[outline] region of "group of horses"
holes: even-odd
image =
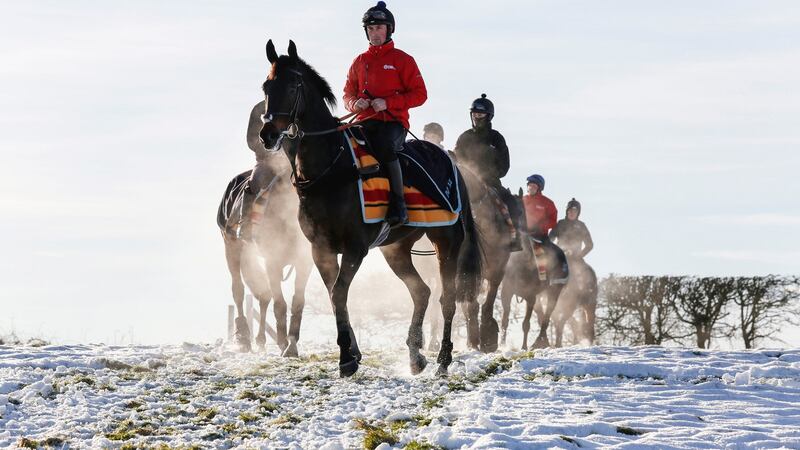
[[[296,45],[290,41],[287,55],[278,55],[271,40],[267,45],[267,56],[272,68],[263,86],[266,103],[260,137],[276,164],[271,184],[260,193],[257,203],[261,220],[254,228],[252,241],[238,239],[236,229],[239,223],[237,212],[250,172],[239,174],[228,185],[218,211],[217,221],[223,236],[228,267],[232,278],[232,292],[237,311],[235,338],[243,351],[250,351],[251,334],[243,307],[245,283],[259,302],[260,316],[256,344],[263,347],[266,342],[266,309],[273,300],[276,340],[284,356],[296,356],[307,281],[313,264],[317,268],[328,291],[336,322],[340,376],[350,376],[356,372],[362,357],[350,321],[347,305],[349,287],[369,249],[378,245],[392,271],[406,284],[414,304],[407,340],[411,373],[418,374],[428,365],[423,353],[423,322],[432,292],[412,262],[412,248],[424,235],[433,245],[438,265],[442,325],[437,374],[446,375],[452,360],[452,335],[456,303],[461,303],[466,313],[468,345],[488,353],[497,349],[500,329],[492,313],[500,284],[505,279],[502,290],[503,316],[502,338],[505,342],[511,298],[515,295],[527,301],[523,347],[527,347],[530,316],[537,304],[541,331],[532,346],[548,346],[547,332],[552,314],[557,334],[556,343],[560,345],[564,323],[572,321],[574,335],[592,339],[597,280],[576,287],[539,279],[530,242],[523,240],[524,251],[511,254],[507,221],[496,205],[496,193],[466,169],[461,168],[457,181],[463,205],[454,224],[431,227],[401,227],[390,229],[383,223],[363,223],[357,184],[359,176],[342,143],[342,123],[330,113],[336,99],[327,82],[297,54]],[[293,267],[296,274],[289,324],[287,329],[287,303],[281,290],[285,267]],[[479,304],[478,298],[484,279],[489,283],[485,300]],[[584,308],[583,320],[574,320],[573,313],[578,305]],[[563,254],[550,256],[550,266],[563,259]]]

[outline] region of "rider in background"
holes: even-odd
[[[557,245],[563,250],[568,258],[582,260],[593,248],[593,241],[590,233],[584,222],[578,219],[581,212],[581,204],[573,197],[568,203],[565,218],[560,220],[551,231],[549,236],[552,240],[557,241]]]
[[[432,122],[425,125],[423,131],[423,140],[427,141],[436,145],[444,151],[443,141],[444,137],[444,133],[443,128],[440,124],[435,122]]]
[[[535,174],[527,177],[527,184],[528,194],[523,197],[523,204],[525,209],[527,224],[527,230],[532,238],[542,243],[549,243],[548,234],[551,228],[555,227],[557,219],[557,209],[552,200],[542,194],[545,184],[544,178],[541,175]]]
[[[252,227],[254,223],[259,221],[260,217],[251,217],[252,208],[257,196],[261,190],[268,186],[274,177],[282,170],[290,167],[285,157],[272,157],[261,141],[259,134],[263,124],[261,118],[265,111],[265,103],[263,99],[253,107],[249,116],[246,138],[248,147],[254,152],[256,160],[251,176],[244,191],[240,218],[239,239],[252,240]]]
[[[494,105],[483,93],[480,98],[473,101],[470,110],[472,128],[465,131],[458,137],[454,151],[459,164],[463,164],[474,172],[487,185],[495,190],[506,205],[513,222],[517,229],[521,229],[522,214],[515,199],[509,190],[502,186],[500,179],[506,175],[510,167],[509,152],[505,139],[500,132],[492,128],[491,122],[495,113]],[[522,250],[519,243],[519,234],[515,233],[512,242],[512,251]]]
[[[409,125],[409,109],[423,104],[427,99],[427,92],[423,78],[414,59],[406,53],[395,48],[392,36],[395,30],[395,19],[382,0],[376,6],[369,8],[362,17],[362,24],[369,43],[369,49],[355,58],[348,72],[344,90],[344,105],[349,111],[358,113],[357,120],[365,120],[363,126],[374,153],[380,164],[387,169],[390,185],[390,200],[385,220],[392,228],[408,222],[407,211],[403,195],[402,173],[396,152],[401,151]]]

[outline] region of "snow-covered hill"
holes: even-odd
[[[434,363],[420,377],[409,376],[405,348],[370,350],[359,373],[351,379],[339,379],[332,345],[316,344],[297,360],[259,354],[237,354],[224,345],[116,347],[97,345],[30,347],[0,347],[0,447],[43,445],[72,448],[146,447],[259,448],[357,448],[386,441],[399,448],[561,448],[611,446],[633,448],[800,448],[800,351],[698,351],[652,347],[579,347],[484,355],[473,352],[460,352],[447,380],[434,377]]]

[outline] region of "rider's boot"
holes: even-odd
[[[389,204],[385,219],[384,219],[391,228],[395,228],[408,223],[408,215],[403,193],[403,178],[399,160],[396,159],[386,164],[387,170],[389,177],[390,190],[389,199]]]
[[[238,239],[245,241],[253,241],[253,234],[254,222],[256,222],[258,218],[254,217],[253,208],[256,198],[256,194],[251,191],[250,186],[247,186],[244,191],[243,196],[243,201],[239,223]]]

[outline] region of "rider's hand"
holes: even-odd
[[[363,98],[359,98],[354,104],[353,106],[356,111],[361,111],[369,107],[371,105],[370,104],[369,100]]]
[[[378,99],[373,99],[371,103],[372,108],[377,112],[379,112],[387,109],[386,106],[386,102],[385,100],[381,98],[376,98]]]

